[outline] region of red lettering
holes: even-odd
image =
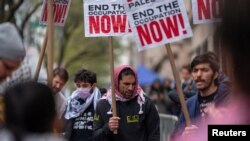
[[[174,17],[168,17],[166,18],[166,22],[162,19],[159,20],[161,25],[161,26],[165,32],[166,37],[168,38],[172,38],[173,35],[171,34],[174,34],[174,36],[178,36],[179,35],[178,24],[176,15],[172,16]]]
[[[100,23],[99,22],[99,16],[89,16],[89,30],[91,31],[88,31],[92,34],[93,33],[100,33],[100,28],[99,27]]]
[[[63,16],[64,18],[62,19],[62,23],[63,23],[65,19],[63,19],[66,18],[67,6],[65,4],[64,8],[63,13],[64,11]]]
[[[115,33],[120,33],[125,32],[126,28],[127,20],[127,16],[125,15],[110,15],[112,16],[107,15],[103,15],[101,16],[89,16],[89,32],[90,34],[101,33],[105,33],[105,34],[109,33],[113,31]]]
[[[152,42],[149,31],[147,25],[148,24],[143,24],[145,25],[139,26],[136,27],[140,41],[141,45],[144,46],[145,46],[144,40],[145,42],[146,40],[146,44],[151,44]]]
[[[112,21],[111,19],[113,27],[113,31],[116,33],[120,31],[121,32],[125,32],[127,20],[127,16],[125,15],[112,15],[111,17]]]
[[[66,13],[67,7],[67,5],[61,4],[53,4],[54,20],[55,23],[62,23],[64,22],[64,18]],[[43,22],[47,22],[48,12],[48,4],[46,3],[44,7],[44,11],[42,16],[42,20]]]
[[[198,19],[201,20],[202,20],[203,17],[201,16],[204,15],[205,19],[210,19],[211,15],[210,14],[210,0],[205,0],[206,1],[206,5],[204,2],[204,0],[198,0],[197,0],[198,4]]]
[[[162,36],[162,35],[159,23],[155,21],[153,21],[149,24],[150,28],[151,32],[152,32],[152,36],[154,40],[154,41],[159,42],[161,41],[163,37]]]
[[[181,26],[183,30],[183,34],[187,34],[187,31],[186,31],[183,19],[182,14],[178,14],[177,16],[178,16]]]
[[[161,19],[158,21],[153,21],[148,24],[140,25],[136,27],[138,34],[140,42],[140,43],[142,47],[153,42],[161,42],[163,39],[164,34],[161,32],[164,32],[166,37],[167,38],[169,39],[180,35],[179,32],[179,28],[178,24],[182,24],[181,25],[184,29],[184,22],[181,14],[179,14],[171,17],[167,17],[166,20],[162,19]],[[185,33],[183,32],[185,35],[187,31],[185,29]]]
[[[55,10],[54,21],[55,23],[59,23],[59,22],[63,21],[64,15],[65,12],[63,12],[67,10],[66,9],[67,5],[57,4],[57,6],[56,4],[54,8]]]
[[[110,18],[108,15],[103,15],[101,18],[101,29],[103,33],[109,33],[111,28],[111,26],[110,23],[111,25]]]

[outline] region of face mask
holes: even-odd
[[[83,99],[86,99],[91,95],[90,90],[92,89],[88,88],[79,88],[75,91],[77,91],[77,93],[79,96],[80,97]]]

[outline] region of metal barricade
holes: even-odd
[[[160,141],[169,141],[170,134],[171,134],[175,127],[175,124],[178,119],[178,117],[173,115],[163,114],[159,114],[160,118]]]

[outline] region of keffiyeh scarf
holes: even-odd
[[[92,101],[94,105],[94,110],[96,107],[96,105],[98,101],[101,96],[101,93],[100,93],[98,88],[95,88],[92,94],[88,96],[83,96],[83,95],[80,90],[75,90],[72,94],[67,102],[67,107],[66,111],[65,118],[68,119],[74,118],[79,116],[91,105]]]

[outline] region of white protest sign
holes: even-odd
[[[54,25],[60,26],[64,26],[68,13],[69,8],[71,3],[71,0],[54,0],[53,6],[54,16]],[[40,23],[45,24],[47,24],[48,16],[48,4],[47,0],[43,0],[42,12],[41,14]]]
[[[192,36],[192,32],[187,15],[183,0],[127,0],[126,8],[129,21],[131,28],[136,40],[136,44],[139,50],[143,50],[148,48],[157,47],[169,43],[177,41],[182,39],[187,38]]]
[[[221,21],[223,5],[224,4],[224,0],[192,0],[192,6],[193,20],[194,24],[201,24],[208,23],[219,22]]]
[[[123,2],[120,0],[84,0],[84,21],[85,33],[85,37],[90,37],[111,36],[119,36],[129,32],[129,26],[128,21]]]

